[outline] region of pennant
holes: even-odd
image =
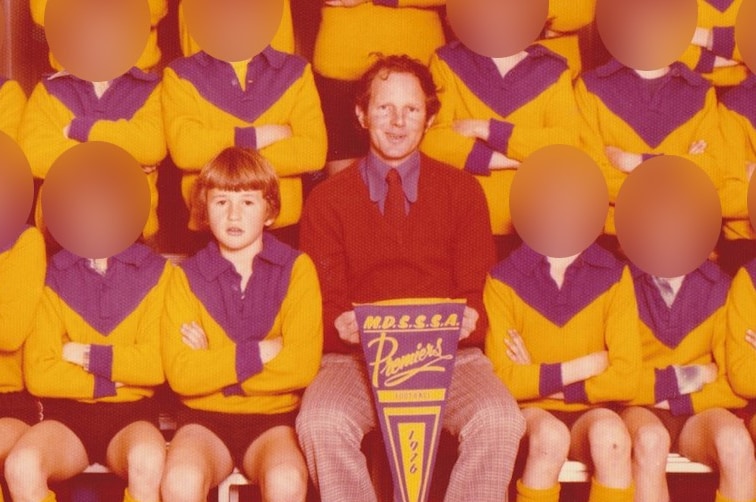
[[[452,374],[465,304],[464,300],[411,299],[354,305],[369,378],[393,479],[395,500],[403,502],[427,502],[440,434],[443,414]]]

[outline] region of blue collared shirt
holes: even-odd
[[[386,180],[387,174],[392,167],[377,157],[373,152],[369,152],[367,156],[360,161],[359,167],[361,175],[368,188],[371,201],[378,203],[379,210],[383,214],[385,201],[388,193],[388,184]],[[418,193],[418,185],[420,170],[420,153],[416,150],[403,163],[396,167],[402,181],[402,185],[405,197],[405,213],[409,212],[410,204],[416,202]]]

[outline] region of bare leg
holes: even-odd
[[[165,445],[165,439],[155,426],[145,421],[139,421],[128,425],[115,435],[108,446],[106,457],[107,466],[120,476],[128,480],[128,491],[133,499],[143,502],[157,501],[160,497],[160,485],[166,456]]]
[[[296,435],[292,427],[278,426],[268,430],[256,439],[245,452],[243,463],[244,472],[252,482],[259,484],[263,502],[304,502],[306,496],[308,475],[304,458],[299,448]]]
[[[233,461],[227,448],[219,438],[207,428],[196,424],[190,424],[180,428],[176,433],[170,445],[167,456],[161,488],[163,500],[174,502],[204,502],[211,487],[216,486],[233,471]]]
[[[551,488],[557,484],[560,471],[567,458],[570,446],[570,432],[564,423],[545,410],[537,408],[526,408],[521,411],[526,421],[526,434],[529,446],[527,459],[522,479],[523,484],[528,487],[541,490]]]
[[[633,477],[636,485],[635,500],[639,502],[651,501],[670,502],[666,473],[666,462],[670,447],[670,435],[659,418],[650,411],[641,407],[630,407],[622,412],[621,416],[630,434],[632,442],[632,461]]]
[[[0,418],[0,468],[2,468],[5,460],[12,448],[23,434],[30,429],[29,425],[22,421],[14,418]]]
[[[593,465],[594,473],[589,502],[609,501],[616,502],[633,501],[633,496],[630,435],[620,417],[611,410],[599,408],[587,412],[577,420],[572,429],[571,456],[579,460]]]
[[[67,479],[83,471],[89,464],[86,452],[82,443],[74,433],[60,422],[49,420],[37,424],[29,429],[18,441],[6,459],[5,475],[12,498],[17,502],[38,502],[46,497],[49,491],[48,480],[62,480]]]
[[[743,422],[727,410],[720,408],[714,408],[699,413],[688,419],[680,434],[680,453],[692,460],[718,467],[720,472],[719,491],[726,499],[741,501],[753,501],[756,495],[756,462],[753,442]]]

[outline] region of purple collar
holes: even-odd
[[[594,243],[590,246],[567,268],[562,288],[558,288],[550,274],[550,265],[545,257],[523,244],[508,257],[493,268],[491,276],[512,287],[522,300],[554,324],[561,327],[620,280],[624,266],[610,253]]]
[[[215,58],[201,51],[191,56],[176,60],[169,65],[180,78],[189,81],[203,98],[216,107],[247,122],[253,122],[276,102],[304,72],[307,62],[300,57],[280,52],[268,46],[259,54],[250,60],[247,66],[247,85],[243,90],[231,64]]]
[[[534,44],[526,49],[528,55],[513,68],[502,78],[492,59],[475,53],[456,40],[437,50],[439,58],[445,61],[458,77],[464,82],[465,86],[498,115],[505,118],[537,97],[557,81],[564,72],[568,70],[566,60],[539,44]]]
[[[263,235],[263,249],[253,260],[253,273],[244,292],[240,290],[241,278],[231,263],[221,255],[217,243],[213,241],[192,257],[182,263],[181,267],[186,274],[191,290],[213,318],[236,343],[251,339],[262,340],[271,329],[288,290],[291,272],[295,261],[299,255],[298,251],[282,243],[266,231]]]
[[[747,118],[752,127],[756,127],[756,99],[754,99],[756,90],[756,75],[750,73],[746,79],[737,86],[724,93],[721,99],[721,103],[727,108]]]
[[[666,138],[703,109],[710,86],[708,82],[678,61],[673,63],[668,73],[662,77],[650,80],[642,78],[632,69],[624,66],[615,59],[610,62],[585,74],[583,80],[588,90],[599,98],[608,109],[627,124],[652,148],[659,146]]]
[[[656,338],[670,348],[676,348],[687,335],[724,305],[731,280],[714,263],[706,261],[702,266],[686,275],[671,307],[667,307],[652,277],[648,274],[631,265],[639,311],[641,321],[650,329]]]
[[[106,336],[137,308],[143,299],[157,283],[165,268],[165,260],[146,246],[136,243],[120,253],[109,258],[108,268],[105,274],[101,276],[90,268],[88,259],[80,257],[64,249],[53,256],[47,270],[46,283],[70,308],[76,312],[98,332]]]

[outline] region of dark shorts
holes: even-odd
[[[315,83],[319,93],[327,132],[328,146],[327,161],[364,157],[367,153],[369,145],[367,133],[360,126],[355,115],[356,81],[341,80],[324,77],[315,73]]]
[[[590,408],[584,410],[574,411],[548,410],[553,416],[565,424],[570,431],[571,431],[574,425],[585,413],[594,409],[595,408]]]
[[[22,421],[29,425],[33,425],[40,421],[40,409],[39,402],[32,396],[25,391],[0,393],[0,418],[14,418]]]
[[[277,426],[288,426],[293,428],[298,410],[277,414],[240,414],[216,412],[193,409],[183,406],[178,410],[177,419],[177,424],[179,428],[185,425],[194,424],[200,425],[208,429],[218,437],[228,449],[232,457],[235,466],[241,469],[244,456],[251,444],[260,436],[268,430]]]
[[[132,423],[139,421],[146,421],[158,427],[158,410],[154,400],[146,398],[135,402],[119,403],[84,403],[68,399],[42,399],[43,414],[44,420],[54,420],[60,422],[72,431],[80,440],[84,446],[90,463],[98,463],[105,464],[107,448],[114,436],[124,428]]]

